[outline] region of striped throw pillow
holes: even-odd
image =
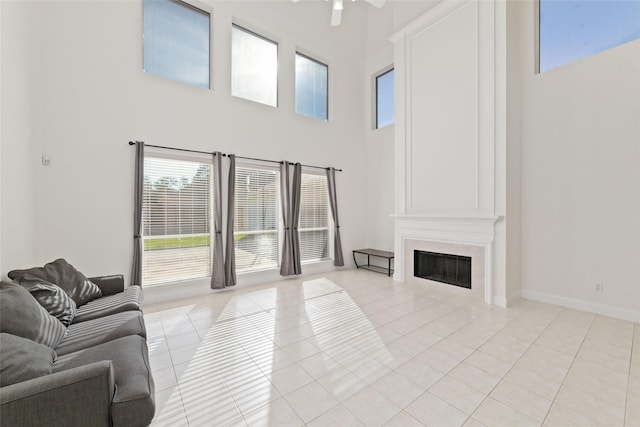
[[[73,320],[77,311],[76,305],[73,299],[71,299],[65,291],[56,285],[47,281],[31,275],[25,274],[21,279],[19,283],[33,295],[43,308],[45,308],[49,314],[55,317],[67,327]]]

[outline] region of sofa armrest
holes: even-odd
[[[92,426],[109,426],[111,422],[111,403],[115,392],[112,363],[105,360],[18,383],[0,388],[0,426],[77,426],[81,425]]]
[[[104,296],[112,295],[124,291],[124,277],[121,273],[117,275],[101,276],[89,278],[89,280],[98,286],[101,290]]]

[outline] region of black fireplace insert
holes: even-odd
[[[430,280],[441,282],[469,289],[471,289],[471,257],[414,250],[414,276]]]

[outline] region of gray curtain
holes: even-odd
[[[330,205],[335,227],[334,228],[334,266],[344,266],[344,262],[340,234],[340,228],[338,214],[335,180],[335,168],[328,168],[327,173],[328,189]]]
[[[221,160],[222,154],[219,152],[213,152],[213,183],[214,189],[213,194],[214,216],[213,214],[214,224],[214,247],[212,261],[211,289],[220,289],[226,287],[225,278],[224,253],[223,247],[222,224],[222,197]]]
[[[228,155],[230,161],[228,178],[227,217],[226,241],[225,270],[226,286],[234,286],[236,283],[236,271],[235,252],[234,229],[235,203],[235,155],[232,154]]]
[[[302,166],[300,163],[296,163],[294,167],[291,201],[291,222],[293,231],[292,234],[292,253],[294,274],[302,274],[301,265],[301,258],[298,227],[300,214],[301,194],[301,170]]]
[[[295,274],[292,247],[292,230],[291,213],[289,177],[289,162],[285,161],[280,164],[281,206],[284,230],[283,243],[281,259],[281,266],[280,273],[282,276],[286,276]]]
[[[135,163],[134,214],[134,238],[133,253],[132,270],[131,274],[132,278],[132,285],[142,285],[142,253],[143,249],[142,236],[142,220],[143,198],[144,170],[144,142],[140,141],[136,141]]]

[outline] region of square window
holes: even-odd
[[[375,128],[378,129],[394,123],[394,70],[393,68],[375,77],[376,79],[375,85],[376,95],[376,124]]]
[[[143,0],[143,70],[156,75],[197,86],[205,88],[210,88],[210,14],[200,9],[181,1],[173,0]]]
[[[276,43],[238,26],[233,24],[232,31],[232,64],[231,69],[232,95],[237,97],[272,106],[277,107],[278,47]]]
[[[323,120],[328,120],[328,66],[299,53],[296,53],[295,76],[295,109],[297,113]]]

